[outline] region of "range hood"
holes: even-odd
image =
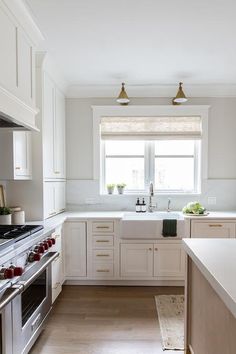
[[[36,108],[28,105],[18,98],[6,90],[0,87],[0,129],[26,130],[39,131],[35,123],[35,118],[39,110]]]

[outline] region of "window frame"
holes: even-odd
[[[102,187],[102,175],[104,175],[103,167],[101,163],[103,156],[103,152],[100,125],[102,117],[114,117],[121,116],[136,117],[140,116],[144,117],[157,116],[195,116],[193,115],[201,116],[202,122],[202,133],[201,146],[198,152],[200,164],[199,168],[195,169],[199,182],[197,188],[197,192],[192,193],[172,192],[171,191],[163,192],[158,190],[156,194],[169,195],[173,194],[178,195],[198,195],[204,193],[203,186],[204,186],[203,181],[208,178],[208,163],[207,159],[208,153],[208,114],[210,106],[208,105],[194,105],[170,106],[162,105],[154,106],[133,105],[131,106],[92,106],[93,116],[93,180],[97,180],[99,184],[100,193],[102,196],[105,192]],[[137,191],[137,194],[146,194],[147,191]],[[148,183],[145,180],[145,185]],[[131,193],[135,195],[135,192]]]
[[[144,141],[144,179],[144,189],[130,189],[126,188],[126,194],[142,194],[148,192],[150,182],[155,180],[155,158],[159,156],[159,157],[170,158],[194,158],[194,186],[193,190],[189,191],[170,189],[165,189],[161,190],[155,188],[155,193],[162,194],[195,194],[199,193],[199,184],[200,166],[199,153],[201,146],[199,139],[194,141],[194,151],[192,155],[163,155],[155,155],[155,141],[151,140],[149,141]],[[106,158],[111,156],[106,154],[105,144],[107,140],[101,140],[101,148],[102,152],[101,159],[101,167],[102,165],[101,174],[101,182],[100,180],[102,194],[106,194],[106,182],[105,178],[106,174]],[[140,157],[140,155],[114,155],[114,158],[118,158],[120,157],[125,158],[136,157]],[[163,139],[167,141],[171,139]]]

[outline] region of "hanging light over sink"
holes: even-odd
[[[188,99],[186,97],[183,91],[182,85],[184,84],[181,81],[179,84],[179,88],[177,93],[175,97],[174,97],[172,101],[173,105],[179,105],[179,104],[187,102]]]
[[[131,101],[130,100],[126,92],[124,87],[125,85],[125,83],[122,83],[122,87],[119,95],[117,99],[117,102],[122,105],[129,105],[127,104]]]

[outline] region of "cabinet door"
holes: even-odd
[[[87,245],[86,228],[86,224],[82,222],[70,222],[66,223],[65,232],[65,275],[68,277],[85,277],[87,273]]]
[[[55,184],[52,182],[45,182],[44,185],[44,218],[47,218],[52,216],[56,214],[56,210],[55,195]]]
[[[121,277],[140,278],[153,277],[153,244],[121,244]]]
[[[33,48],[31,44],[24,33],[20,28],[17,28],[17,44],[18,53],[17,58],[18,62],[17,64],[18,72],[18,76],[17,81],[18,87],[19,97],[21,97],[23,101],[32,106],[33,100],[33,87],[34,77],[33,72],[34,72],[33,68],[33,64],[34,58]]]
[[[31,144],[31,134],[30,132],[20,131],[14,131],[13,134],[14,156],[14,175],[15,179],[28,179],[32,178],[32,165]]]
[[[191,237],[194,238],[234,238],[235,236],[235,224],[231,222],[211,221],[204,221],[206,222],[192,220],[191,223]]]
[[[54,162],[56,178],[65,178],[65,98],[61,91],[56,88],[55,103],[55,133],[54,156]]]
[[[184,279],[185,269],[185,256],[181,244],[154,244],[154,277],[165,277],[174,278],[176,277]]]
[[[55,188],[55,208],[57,213],[59,213],[65,211],[66,204],[65,195],[66,191],[65,193],[66,183],[64,182],[54,182]]]
[[[16,27],[14,23],[10,17],[0,6],[0,46],[1,50],[0,61],[0,85],[4,88],[13,93],[15,93],[17,88],[17,75],[16,71],[17,66],[16,62],[17,54],[17,47],[16,43],[17,39],[17,31]]]
[[[43,140],[44,162],[44,177],[49,179],[55,177],[54,171],[55,171],[54,153],[55,137],[55,88],[54,84],[50,78],[45,74],[44,75],[43,100]]]

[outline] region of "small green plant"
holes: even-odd
[[[126,184],[124,183],[119,183],[115,186],[117,186],[117,188],[125,188],[126,186]]]
[[[113,188],[114,190],[115,184],[107,184],[107,188],[111,188],[112,189]]]
[[[11,212],[10,208],[6,207],[0,207],[0,215],[7,215],[11,214]]]

